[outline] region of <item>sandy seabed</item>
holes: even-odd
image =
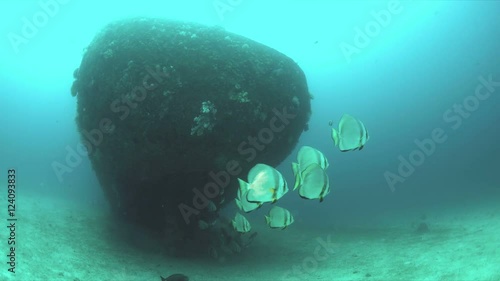
[[[377,216],[375,224],[340,227],[326,226],[322,229],[301,229],[301,224],[297,222],[286,230],[286,236],[262,225],[252,226],[259,234],[253,244],[241,254],[222,261],[210,259],[178,259],[168,256],[148,235],[113,221],[107,210],[89,205],[79,205],[66,200],[29,195],[22,195],[18,200],[16,231],[16,274],[8,273],[7,256],[9,249],[7,244],[8,228],[2,227],[0,231],[0,250],[2,258],[0,280],[12,280],[33,281],[37,280],[98,281],[160,281],[160,275],[166,276],[176,273],[187,274],[191,281],[212,280],[374,280],[477,280],[500,281],[500,192],[489,202],[482,202],[465,206],[448,206],[425,211],[430,231],[421,235],[414,231],[419,221],[414,219],[421,210],[412,210],[405,213],[389,213]],[[5,196],[0,196],[2,212],[6,213]],[[3,213],[0,218],[7,224],[7,216]]]

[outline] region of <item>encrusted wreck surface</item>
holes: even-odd
[[[176,230],[184,234],[194,233],[200,219],[209,222],[217,217],[216,212],[225,204],[232,204],[237,188],[237,177],[245,178],[249,169],[258,162],[276,166],[290,154],[307,124],[311,112],[310,98],[304,73],[293,60],[275,50],[251,40],[216,27],[157,19],[139,18],[115,22],[104,28],[89,45],[75,74],[72,93],[78,99],[77,122],[83,144],[87,147],[92,165],[113,209],[128,219],[159,231],[175,225]]]

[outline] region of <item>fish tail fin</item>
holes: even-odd
[[[339,139],[339,135],[337,131],[333,128],[332,129],[332,138],[334,142],[335,146],[338,146]]]
[[[300,167],[298,163],[292,163],[292,168],[295,178],[295,182],[293,190],[296,190],[301,183],[302,179],[301,178],[300,171]]]

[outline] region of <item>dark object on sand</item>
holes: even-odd
[[[103,29],[88,46],[78,69],[74,74],[73,94],[77,100],[77,123],[83,146],[113,211],[130,221],[157,231],[175,232],[175,237],[190,236],[194,240],[200,240],[194,235],[201,219],[204,223],[212,203],[217,210],[234,199],[238,188],[238,177],[243,177],[257,162],[277,166],[292,152],[311,115],[310,96],[303,71],[292,59],[269,47],[218,27],[160,19],[136,18],[112,23]],[[177,229],[167,229],[175,224]]]
[[[189,280],[188,276],[181,274],[174,274],[169,276],[165,278],[161,277],[161,281],[189,281]]]
[[[416,233],[420,234],[427,233],[430,231],[428,226],[427,223],[423,222],[421,222],[418,226],[416,230]]]

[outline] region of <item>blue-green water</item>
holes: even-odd
[[[75,122],[77,101],[69,92],[73,81],[73,70],[79,66],[85,49],[100,30],[110,22],[129,17],[157,17],[219,26],[275,49],[296,61],[305,73],[312,99],[312,112],[307,131],[303,132],[295,150],[277,167],[292,187],[294,178],[290,167],[302,145],[309,145],[321,150],[330,161],[329,175],[332,192],[321,202],[304,200],[296,196],[285,197],[279,202],[296,216],[292,231],[320,229],[324,233],[360,226],[365,245],[350,244],[335,254],[337,262],[347,255],[352,256],[353,249],[375,242],[363,236],[374,228],[390,232],[391,227],[404,225],[411,231],[424,214],[432,232],[452,217],[432,215],[440,210],[445,213],[463,209],[465,214],[474,212],[468,208],[494,208],[500,204],[499,156],[500,86],[500,1],[250,1],[242,0],[101,2],[75,0],[67,1],[36,1],[4,1],[0,3],[2,20],[0,117],[2,132],[0,140],[0,185],[2,189],[1,218],[7,219],[7,169],[16,169],[19,216],[26,218],[36,209],[24,202],[34,202],[37,197],[62,199],[64,203],[85,206],[90,210],[101,210],[101,217],[108,212],[107,202],[87,157],[83,155],[70,170],[62,174],[54,169],[54,164],[67,162],[68,152],[76,148],[80,139]],[[484,262],[475,254],[455,260],[449,256],[437,267],[427,260],[397,276],[391,268],[399,268],[389,260],[379,261],[375,267],[388,266],[385,272],[356,274],[341,263],[329,266],[319,264],[320,270],[299,277],[323,280],[359,280],[371,277],[375,280],[500,280],[499,262],[498,239],[482,240]],[[62,261],[56,260],[46,264],[29,258],[30,248],[37,245],[30,237],[50,235],[38,229],[35,222],[25,219],[25,232],[20,218],[18,268],[16,275],[9,273],[7,259],[3,258],[1,271],[8,280],[109,280],[157,280],[176,271],[170,268],[153,272],[129,274],[103,261],[102,270],[91,269],[60,274],[55,270]],[[340,152],[333,144],[329,122],[337,124],[343,113],[349,113],[363,121],[370,133],[370,139],[361,151]],[[295,234],[299,242],[279,244],[287,232],[262,232],[252,256],[268,256],[262,244],[274,249],[293,249],[304,240],[307,245],[323,234]],[[213,272],[218,265],[198,266],[193,280],[245,280],[245,259],[241,259],[234,275],[226,268],[220,276]],[[499,230],[498,208],[487,212],[489,230]],[[63,259],[81,260],[71,266],[91,267],[77,251],[72,256],[69,250]],[[268,270],[277,280],[299,280],[282,274],[285,269]],[[468,241],[459,238],[446,241],[446,237],[438,237],[459,250]],[[261,213],[247,215],[250,221],[265,228]],[[299,263],[315,250],[313,245],[309,249],[297,253]],[[45,243],[72,244],[73,240],[60,238],[51,240]],[[464,228],[474,228],[467,219],[455,218]],[[289,263],[277,253],[271,264]],[[8,254],[8,243],[1,242],[2,257]],[[446,268],[465,268],[461,274],[448,272]],[[259,263],[254,258],[250,271],[259,269]],[[475,263],[484,264],[484,268],[463,267]],[[0,235],[5,242],[9,233],[4,228]]]

